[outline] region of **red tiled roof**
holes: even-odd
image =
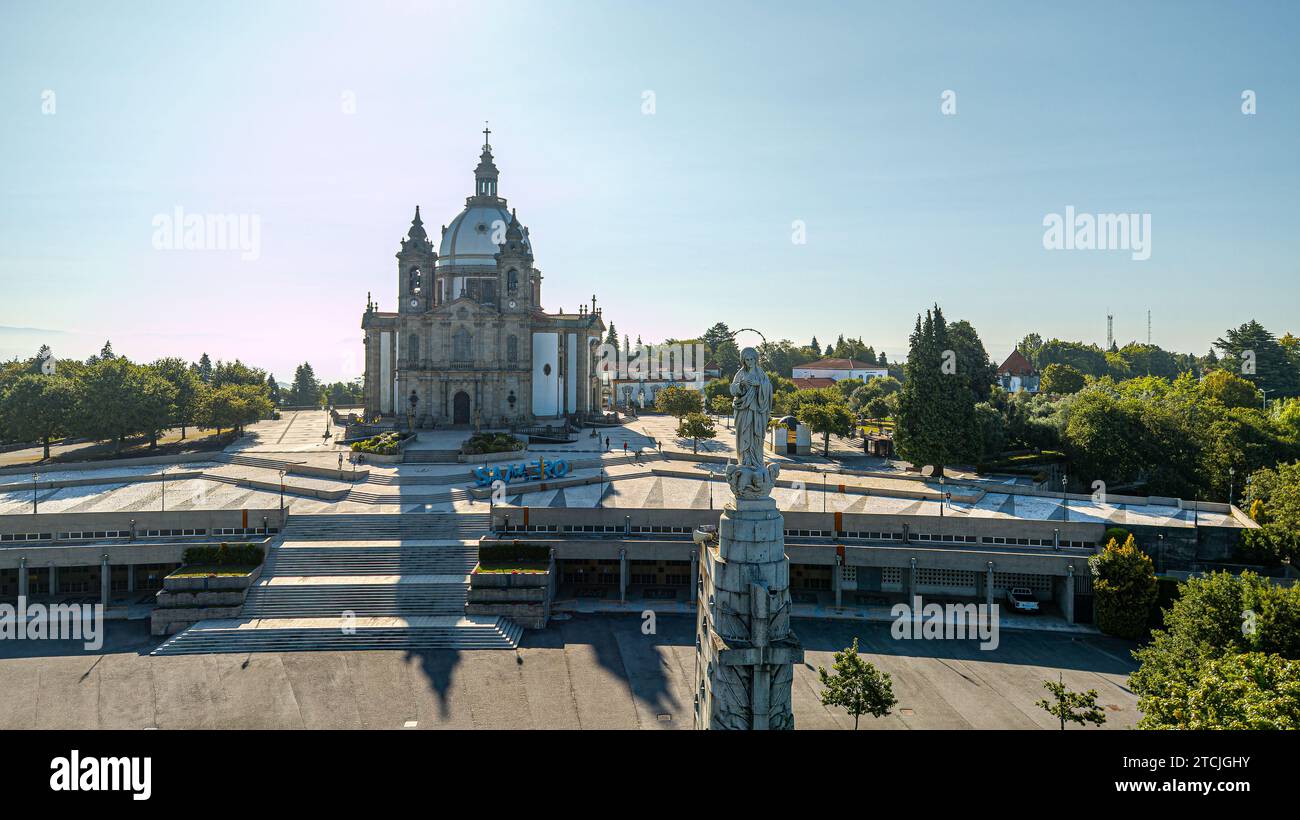
[[[828,377],[801,377],[799,378],[794,378],[793,381],[797,389],[812,389],[829,387],[835,385],[835,380]]]
[[[844,358],[827,358],[816,361],[797,365],[793,367],[810,369],[833,370],[878,369],[882,366],[872,362],[866,363]]]
[[[1020,376],[1029,375],[1035,372],[1033,367],[1017,349],[1012,352],[997,370],[997,374],[1007,374]]]

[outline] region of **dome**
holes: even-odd
[[[442,236],[437,267],[464,266],[496,266],[495,256],[501,249],[492,240],[495,231],[500,238],[511,221],[511,215],[506,209],[503,201],[498,200],[499,204],[473,203],[467,206],[446,228]],[[526,227],[524,233],[524,246],[531,253],[532,249]]]

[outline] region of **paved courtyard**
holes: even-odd
[[[578,615],[525,637],[519,651],[397,651],[243,654],[152,657],[147,654],[159,640],[148,636],[146,622],[109,622],[104,649],[88,654],[77,644],[0,641],[0,730],[91,728],[402,728],[414,720],[413,728],[682,729],[692,724],[693,618],[659,615],[656,635],[643,635],[638,616]],[[796,722],[800,728],[850,728],[851,718],[819,705],[816,665],[830,666],[832,653],[857,637],[867,658],[892,675],[899,707],[885,719],[864,718],[863,728],[1056,728],[1050,717],[1034,704],[1043,694],[1042,681],[1061,673],[1071,689],[1097,688],[1110,728],[1131,727],[1138,717],[1135,697],[1126,687],[1126,676],[1135,668],[1124,642],[1107,638],[1004,631],[997,651],[983,652],[972,642],[894,642],[886,625],[796,619],[795,626],[807,650],[807,665],[796,668],[794,696]]]

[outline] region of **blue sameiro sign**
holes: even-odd
[[[499,480],[508,483],[515,480],[529,481],[564,477],[570,468],[564,458],[548,462],[540,459],[533,462],[523,462],[507,465],[499,465],[491,467],[481,466],[471,471],[477,486],[483,487],[488,486]]]

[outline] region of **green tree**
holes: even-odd
[[[1274,468],[1263,467],[1250,474],[1250,481],[1244,503],[1251,516],[1261,527],[1257,530],[1243,530],[1241,536],[1243,549],[1254,558],[1272,563],[1286,559],[1294,563],[1300,560],[1300,462],[1280,464]]]
[[[1097,704],[1098,693],[1094,688],[1083,692],[1073,692],[1064,685],[1062,676],[1058,674],[1058,682],[1044,681],[1043,684],[1053,696],[1050,700],[1045,698],[1037,701],[1037,705],[1059,719],[1061,731],[1065,729],[1067,721],[1083,725],[1090,722],[1100,727],[1106,720],[1104,712]]]
[[[293,383],[289,395],[290,405],[302,407],[319,406],[321,387],[312,367],[309,363],[305,362],[296,367]]]
[[[1227,730],[1300,730],[1300,661],[1287,659],[1279,655],[1251,652],[1229,655],[1207,661],[1182,697],[1186,705],[1177,715],[1177,727],[1192,730],[1218,729]]]
[[[73,415],[73,431],[92,439],[113,441],[115,453],[120,453],[127,436],[140,432],[138,408],[139,397],[134,377],[135,366],[124,358],[113,357],[109,358],[100,357],[93,360],[77,382],[76,409]]]
[[[935,305],[932,311],[927,311],[923,322],[919,315],[912,336],[895,418],[895,441],[900,456],[918,466],[934,465],[936,475],[942,475],[945,464],[971,463],[979,457],[981,438],[975,412],[975,396],[966,377],[958,372],[942,311]]]
[[[692,389],[678,386],[671,386],[658,391],[655,400],[655,410],[673,416],[678,420],[679,424],[686,415],[702,412],[702,398],[700,392]]]
[[[152,368],[132,365],[131,369],[130,386],[135,395],[132,410],[131,431],[145,434],[149,440],[150,448],[156,448],[159,435],[171,426],[176,412],[176,388]]]
[[[1218,369],[1210,372],[1200,381],[1200,390],[1207,398],[1215,400],[1227,408],[1244,407],[1254,408],[1261,405],[1260,395],[1256,387],[1250,381],[1227,370]]]
[[[1137,726],[1146,729],[1217,728],[1232,724],[1232,714],[1223,715],[1202,706],[1215,681],[1237,679],[1241,674],[1214,661],[1231,660],[1246,673],[1257,660],[1233,657],[1247,653],[1278,657],[1291,662],[1300,660],[1300,586],[1282,587],[1249,571],[1238,575],[1226,572],[1214,572],[1179,584],[1179,594],[1165,613],[1163,629],[1152,630],[1151,641],[1132,653],[1141,666],[1129,678],[1130,688],[1139,696],[1138,707],[1143,715]],[[1255,679],[1264,697],[1272,700],[1285,683],[1293,693],[1295,663],[1287,667],[1288,677],[1275,686],[1265,674]]]
[[[725,396],[720,395],[709,398],[709,409],[714,415],[721,416],[728,416],[732,415],[734,408],[732,399],[729,395]]]
[[[829,457],[829,440],[831,435],[848,436],[853,430],[854,416],[840,392],[834,387],[798,391],[790,397],[787,411],[793,415],[813,433],[822,435],[824,440],[824,455]]]
[[[958,320],[947,325],[948,343],[956,355],[957,373],[965,379],[977,402],[987,400],[996,378],[996,366],[992,364],[979,336],[974,327],[967,320]]]
[[[889,674],[878,670],[858,654],[858,641],[855,637],[851,646],[834,654],[833,673],[829,673],[824,667],[818,667],[818,676],[823,688],[820,698],[822,705],[842,707],[853,717],[855,731],[858,727],[860,715],[869,714],[877,718],[888,715],[897,702],[892,690],[892,680]]]
[[[204,351],[195,367],[199,378],[206,384],[211,382],[213,373],[213,367],[208,354]]]
[[[1040,384],[1040,390],[1045,393],[1054,394],[1071,394],[1079,392],[1085,385],[1086,381],[1084,375],[1075,368],[1067,364],[1054,363],[1049,365],[1043,370]]]
[[[29,374],[21,376],[0,398],[0,414],[5,420],[6,435],[21,441],[40,440],[43,445],[43,459],[50,459],[50,439],[66,434],[76,399],[74,385],[67,379],[58,375]]]
[[[1016,348],[1035,368],[1040,368],[1039,355],[1044,345],[1041,335],[1032,332],[1025,335]]]
[[[214,369],[210,383],[212,387],[220,387],[228,385],[242,385],[262,387],[266,381],[267,373],[259,368],[247,366],[237,359],[228,363],[218,361]]]
[[[1094,580],[1094,608],[1097,625],[1104,633],[1139,641],[1147,634],[1150,615],[1159,591],[1151,560],[1138,546],[1130,534],[1122,546],[1115,540],[1109,541],[1103,551],[1092,556],[1089,561]]]
[[[693,446],[693,452],[698,454],[698,443],[700,439],[710,440],[716,437],[716,431],[712,419],[701,413],[693,412],[686,415],[680,422],[676,432],[677,436],[681,438],[691,438]]]
[[[154,373],[167,381],[174,388],[174,398],[172,408],[173,421],[181,428],[181,438],[186,439],[187,427],[191,426],[199,408],[206,385],[195,371],[183,359],[172,357],[157,360],[151,366]]]
[[[1253,319],[1238,327],[1227,331],[1225,335],[1215,341],[1214,346],[1223,352],[1221,366],[1240,374],[1259,388],[1268,390],[1270,399],[1300,395],[1300,372],[1296,361],[1271,333]]]
[[[245,425],[270,415],[275,410],[266,395],[265,388],[260,385],[228,385],[208,391],[200,411],[200,417],[204,426],[215,428],[219,434],[222,429],[233,428],[240,434]]]
[[[268,399],[274,406],[279,406],[282,401],[281,391],[278,383],[273,374],[269,374],[266,381],[267,395]]]

